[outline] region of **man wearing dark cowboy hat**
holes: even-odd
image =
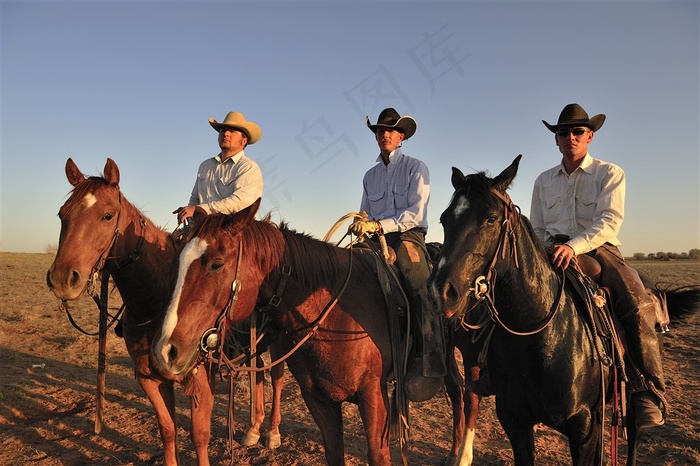
[[[409,368],[407,379],[407,389],[409,400],[422,401],[432,397],[442,384],[442,377],[446,374],[444,341],[440,316],[431,309],[427,295],[427,280],[430,274],[425,239],[428,227],[427,210],[430,192],[429,170],[422,161],[404,154],[401,149],[402,142],[409,139],[415,133],[417,125],[413,117],[399,115],[394,108],[386,108],[380,114],[376,124],[371,124],[367,116],[366,125],[374,134],[380,150],[376,165],[364,174],[361,210],[367,213],[367,218],[355,221],[349,228],[349,232],[359,236],[366,234],[383,233],[389,246],[396,252],[396,265],[401,273],[410,303],[413,327],[417,326],[423,330],[413,337],[418,339],[417,351],[422,352],[418,368],[413,371]],[[412,372],[431,379],[426,382],[419,376],[411,379]]]
[[[647,294],[637,272],[626,264],[618,248],[620,242],[617,237],[624,218],[625,174],[621,168],[611,163],[593,158],[588,152],[588,146],[606,119],[603,113],[590,118],[580,105],[573,103],[564,107],[555,126],[543,121],[544,125],[555,134],[555,142],[563,157],[560,164],[544,172],[536,179],[532,197],[530,220],[537,235],[549,246],[553,265],[566,269],[574,257],[585,254],[593,256],[600,264],[602,272],[599,282],[612,290],[616,312],[625,328],[626,337],[633,362],[629,375],[637,430],[663,425],[666,408],[664,394],[665,388],[659,343],[655,330],[655,304]]]
[[[208,214],[215,213],[232,214],[249,206],[262,195],[263,183],[262,173],[257,163],[247,157],[244,152],[245,147],[258,141],[261,136],[261,130],[257,124],[246,120],[242,113],[232,111],[227,114],[223,122],[220,123],[209,117],[209,123],[218,134],[218,141],[221,152],[217,155],[202,162],[199,167],[196,180],[187,206],[178,208],[174,213],[178,215],[178,223],[183,223],[193,216],[196,208],[201,208]]]

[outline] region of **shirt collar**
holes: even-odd
[[[226,160],[228,161],[230,160],[234,165],[245,155],[243,150],[240,151],[240,152],[236,154],[232,157]],[[221,154],[222,153],[220,153],[215,156],[215,158],[217,162],[222,163]]]
[[[592,173],[591,167],[593,160],[589,153],[586,153],[583,159],[579,165],[574,171],[579,170],[579,169],[587,173]],[[563,158],[559,166],[559,173],[569,176],[566,171],[563,160]]]
[[[389,163],[390,165],[397,162],[402,155],[403,155],[401,149],[397,148],[389,154]],[[383,162],[383,159],[381,153],[377,156],[376,162]]]

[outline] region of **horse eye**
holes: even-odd
[[[106,221],[110,221],[113,217],[113,214],[109,213],[107,213],[103,215],[102,220]]]
[[[496,223],[497,219],[497,217],[495,216],[491,216],[487,219],[487,223],[489,224],[493,224]]]
[[[209,265],[210,270],[215,271],[220,269],[223,268],[224,264],[224,262],[222,261],[212,261]]]

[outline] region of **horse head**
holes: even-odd
[[[119,188],[119,169],[113,160],[108,158],[104,170],[104,177],[85,177],[70,157],[66,163],[65,170],[68,181],[74,188],[70,197],[59,210],[61,225],[58,250],[54,261],[47,274],[47,284],[57,297],[66,300],[76,299],[85,291],[95,272],[100,270],[110,251],[118,234],[121,208],[121,196]]]
[[[259,198],[252,206],[232,215],[214,214],[196,220],[194,227],[188,234],[187,242],[180,254],[177,280],[173,294],[165,314],[163,324],[151,350],[151,359],[162,375],[175,380],[180,380],[192,370],[198,359],[200,346],[206,345],[202,338],[214,334],[220,339],[225,321],[240,322],[250,315],[254,309],[257,296],[257,291],[267,272],[262,269],[265,262],[247,247],[259,234],[258,224],[268,224],[254,221],[260,202]]]
[[[441,215],[440,221],[444,229],[444,240],[441,256],[429,279],[431,295],[442,305],[444,313],[448,318],[457,313],[461,314],[470,309],[490,290],[489,275],[493,273],[492,267],[498,255],[504,248],[504,241],[508,241],[507,231],[517,219],[517,209],[512,203],[506,192],[516,175],[521,155],[514,159],[511,165],[494,178],[489,178],[484,171],[466,176],[459,169],[454,167],[451,180],[455,191],[447,208]]]

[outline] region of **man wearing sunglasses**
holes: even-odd
[[[647,293],[637,272],[628,266],[618,248],[620,242],[617,237],[624,218],[625,172],[617,165],[594,158],[588,153],[588,146],[605,120],[605,115],[599,114],[590,118],[580,105],[573,103],[563,109],[555,126],[543,121],[544,125],[555,135],[555,143],[562,155],[561,163],[539,175],[535,182],[532,197],[530,220],[537,235],[547,246],[553,265],[566,269],[572,260],[584,254],[594,257],[603,269],[598,283],[612,290],[615,310],[625,329],[628,347],[633,364],[627,365],[637,430],[663,425],[666,409],[665,386],[661,361],[660,345],[655,328],[655,303]]]

